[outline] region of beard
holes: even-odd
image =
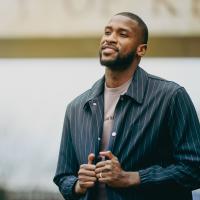
[[[99,52],[100,64],[107,67],[108,68],[114,71],[123,71],[129,68],[134,60],[136,56],[136,52],[137,51],[133,50],[132,51],[125,55],[121,55],[119,51],[117,55],[115,58],[116,59],[108,60],[103,60],[102,57],[102,53],[101,51]]]

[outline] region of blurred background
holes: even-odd
[[[176,82],[185,87],[191,97],[200,119],[200,77],[200,0],[122,0],[56,0],[0,0],[0,132],[0,200],[58,200],[62,198],[52,181],[56,168],[58,154],[65,111],[67,104],[75,97],[87,89],[104,74],[104,69],[99,63],[98,54],[99,42],[105,26],[112,15],[122,11],[128,11],[138,14],[147,24],[150,33],[148,53],[140,65],[148,72]],[[193,200],[200,200],[200,191],[193,191]]]

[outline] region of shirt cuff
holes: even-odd
[[[78,179],[77,177],[73,176],[68,176],[67,179],[66,179],[62,182],[62,186],[59,188],[61,193],[65,199],[74,200],[80,199],[79,198],[79,196],[75,194],[74,189],[76,183]]]
[[[139,170],[140,181],[140,185],[143,186],[148,185],[150,181],[151,177],[150,173],[148,169],[144,169],[146,170]]]

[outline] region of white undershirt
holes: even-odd
[[[107,146],[108,146],[109,140],[113,125],[114,119],[114,114],[115,108],[120,97],[122,95],[127,92],[129,86],[132,80],[133,79],[130,79],[122,85],[118,87],[114,88],[108,88],[105,83],[104,96],[104,120],[103,129],[102,140],[101,151],[106,150]]]
[[[114,114],[115,108],[120,97],[122,95],[127,92],[129,86],[132,80],[133,79],[130,79],[122,85],[118,87],[114,88],[108,88],[105,82],[104,95],[104,121],[103,128],[102,141],[100,149],[100,151],[104,151],[106,150],[109,143],[110,136],[112,129],[114,121]],[[105,188],[105,184],[101,183],[99,183],[98,187],[98,191],[97,200],[107,200],[106,190]]]

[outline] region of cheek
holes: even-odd
[[[137,47],[137,45],[130,42],[131,43],[127,43],[126,46],[125,50],[127,53],[134,52],[132,51],[136,52],[137,50],[138,45]]]
[[[132,50],[136,45],[134,44],[132,40],[124,40],[126,39],[119,41],[119,45],[121,48],[122,49],[127,52],[128,51]]]
[[[104,43],[106,39],[105,36],[102,36],[100,40],[100,45]]]
[[[120,54],[122,55],[126,55],[130,53],[130,51],[131,53],[133,49],[127,45],[127,46],[120,48]]]

